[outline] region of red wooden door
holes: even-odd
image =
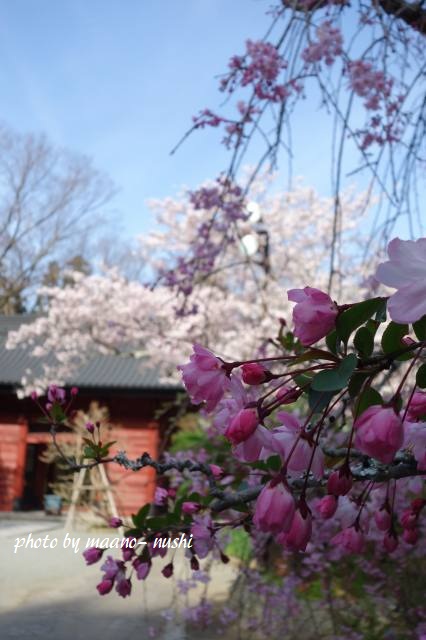
[[[12,511],[15,499],[21,497],[23,491],[24,481],[24,471],[26,448],[27,425],[22,424],[0,424],[0,511]]]

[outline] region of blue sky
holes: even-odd
[[[246,35],[261,36],[269,21],[263,12],[267,4],[258,0],[89,0],[6,0],[0,4],[0,48],[2,75],[0,86],[0,118],[18,131],[44,131],[53,142],[91,156],[98,168],[107,171],[120,189],[114,204],[122,214],[126,229],[132,234],[146,229],[150,223],[145,202],[147,198],[174,195],[183,184],[194,186],[204,179],[215,176],[224,166],[227,154],[218,142],[217,134],[196,135],[185,144],[177,155],[170,157],[169,152],[190,124],[192,115],[204,106],[218,104],[217,81],[214,76],[223,71],[231,54],[242,48]]]
[[[226,165],[228,154],[219,142],[221,135],[217,130],[195,133],[173,157],[168,153],[192,122],[190,117],[204,107],[218,108],[222,98],[217,89],[217,75],[224,71],[230,56],[243,50],[245,38],[262,37],[271,19],[265,13],[270,3],[264,0],[4,0],[0,4],[0,48],[2,81],[0,85],[0,119],[21,132],[43,131],[54,143],[91,156],[96,167],[107,172],[120,190],[113,205],[121,214],[125,230],[131,235],[146,231],[154,224],[145,202],[148,198],[175,195],[183,185],[193,187],[205,179],[215,177]],[[328,157],[330,128],[317,125],[315,104],[309,101],[300,108],[294,131],[296,144],[305,151],[297,160],[294,171],[326,196],[330,192]]]

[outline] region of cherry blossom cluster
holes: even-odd
[[[280,72],[287,67],[287,63],[282,57],[275,46],[269,42],[247,40],[245,54],[241,56],[233,56],[229,63],[230,73],[221,80],[220,89],[229,93],[233,92],[239,84],[241,87],[252,86],[255,96],[259,99],[274,102],[281,102],[288,94],[288,90],[285,85],[278,82]]]
[[[269,353],[273,346],[265,343],[265,336],[274,336],[278,318],[290,318],[291,306],[281,293],[289,280],[297,287],[315,279],[319,288],[327,288],[327,259],[332,229],[333,198],[322,198],[311,189],[301,185],[289,192],[264,193],[264,178],[255,184],[246,200],[261,210],[262,223],[239,219],[241,241],[227,244],[221,241],[224,233],[212,228],[210,238],[214,245],[221,247],[219,269],[212,277],[197,275],[195,287],[189,262],[190,248],[200,245],[204,225],[208,224],[215,209],[196,209],[188,201],[188,196],[151,202],[151,206],[157,217],[156,229],[141,239],[141,262],[148,266],[147,284],[127,279],[113,269],[89,276],[74,273],[66,289],[51,286],[40,292],[50,301],[46,314],[22,325],[19,330],[9,334],[8,347],[13,349],[25,345],[34,358],[40,358],[37,377],[28,373],[22,383],[25,395],[35,388],[40,392],[53,380],[63,384],[95,353],[133,355],[143,369],[147,357],[165,380],[178,381],[176,366],[190,354],[192,340],[214,345],[218,353],[226,354],[232,342],[235,357],[247,358],[261,347]],[[369,272],[368,265],[362,265],[358,242],[362,235],[360,224],[366,196],[349,192],[342,195],[342,207],[346,220],[342,233],[347,247],[341,278],[348,298]],[[177,288],[187,283],[193,287],[186,306],[198,309],[198,313],[177,318],[171,309],[182,302],[176,300],[176,291],[161,280],[156,286],[152,286],[152,274],[161,275]],[[250,257],[244,251],[243,243],[247,238],[256,242],[267,239],[269,271],[265,272],[260,249]],[[242,333],[236,328],[235,317],[250,330]],[[189,271],[186,276],[170,266],[180,264]],[[214,189],[217,184],[213,183],[205,189]],[[227,314],[220,312],[226,304]],[[215,199],[216,191],[209,192]]]
[[[303,372],[318,371],[313,378],[307,378],[306,385],[320,396],[310,398],[311,409],[306,420],[300,420],[296,414],[278,410],[283,405],[293,405],[305,389],[291,369],[293,356],[278,358],[263,358],[250,362],[225,362],[200,345],[195,345],[190,363],[182,367],[183,380],[194,404],[204,403],[206,412],[216,412],[215,424],[221,425],[223,434],[232,445],[234,455],[244,462],[255,463],[277,454],[281,461],[280,470],[270,478],[261,490],[254,510],[253,523],[259,530],[273,534],[278,543],[292,550],[305,550],[312,536],[312,512],[307,502],[309,478],[320,481],[325,477],[324,454],[325,421],[342,398],[352,375],[368,365],[345,349],[343,360],[305,368]],[[413,386],[405,406],[399,406],[403,384],[426,344],[422,341],[406,341],[394,344],[398,357],[398,347],[408,343],[418,350],[396,392],[387,402],[373,397],[364,410],[360,409],[363,395],[358,401],[344,461],[337,469],[328,474],[327,491],[318,508],[323,518],[334,517],[340,496],[346,496],[352,489],[357,473],[350,465],[352,443],[357,451],[383,465],[392,465],[398,456],[413,455],[419,472],[426,471],[426,424],[422,421],[426,416],[426,392]],[[389,301],[388,309],[393,321],[417,323],[426,315],[423,278],[426,271],[424,238],[415,242],[396,239],[389,244],[389,261],[379,266],[375,278],[398,288]],[[290,290],[287,297],[297,303],[293,311],[294,335],[304,347],[309,347],[331,333],[340,330],[336,323],[355,314],[356,306],[339,307],[327,294],[306,286],[305,290]],[[363,551],[367,532],[363,529],[362,514],[375,480],[374,474],[357,499],[359,509],[352,524],[333,537],[330,542],[356,553]],[[389,514],[383,546],[389,552],[393,552],[399,544],[394,523],[396,516],[386,503],[382,510]],[[244,391],[241,380],[250,386],[273,383],[272,388],[255,399]],[[405,516],[401,519],[404,529],[403,540],[414,545],[418,537],[415,526],[407,529]],[[282,361],[288,364],[285,372],[275,372],[265,367],[266,362],[276,363]],[[292,484],[298,475],[304,478],[302,490],[296,499]],[[276,412],[279,427],[268,428],[264,420]],[[416,522],[425,500],[418,498],[411,522]],[[337,371],[348,366],[343,382],[333,381]],[[360,389],[365,393],[372,391],[371,382],[380,369],[367,378],[370,386]],[[312,354],[312,361],[320,360],[325,354],[321,350]],[[325,399],[325,406],[318,413],[315,408]],[[234,374],[234,369],[241,369],[240,376]],[[426,386],[421,375],[420,386]]]
[[[307,46],[302,53],[303,60],[307,63],[316,63],[323,60],[328,67],[333,64],[337,57],[342,55],[343,49],[343,39],[340,29],[334,27],[330,21],[326,21],[318,26],[315,31],[316,39]]]
[[[239,98],[233,113],[227,103],[221,110],[206,108],[194,120],[193,130],[208,126],[224,128],[226,132],[223,142],[232,152],[227,172],[233,179],[239,181],[242,160],[255,146],[260,165],[277,165],[280,149],[286,149],[290,159],[294,153],[291,130],[303,100],[320,94],[319,104],[324,113],[335,117],[332,157],[339,157],[338,163],[330,167],[333,183],[344,184],[347,171],[343,171],[345,149],[352,144],[360,160],[353,172],[369,172],[373,184],[390,193],[399,193],[388,203],[391,210],[399,201],[406,201],[414,185],[413,173],[423,157],[420,150],[423,137],[424,108],[419,81],[424,74],[424,21],[420,29],[412,16],[398,10],[398,3],[388,4],[353,5],[345,1],[292,1],[280,3],[271,13],[271,24],[262,40],[247,40],[245,52],[230,58],[228,71],[221,79],[220,90]],[[365,116],[360,118],[359,100],[353,98],[360,98]],[[263,145],[264,152],[257,153],[258,145]],[[391,172],[387,171],[390,163],[395,169]],[[403,181],[396,177],[405,175]],[[398,205],[396,215],[402,209]]]
[[[177,260],[176,266],[171,270],[165,270],[162,275],[167,286],[175,288],[186,297],[192,293],[194,284],[198,278],[210,273],[214,269],[216,261],[230,243],[235,243],[235,238],[232,229],[232,223],[247,220],[246,201],[240,187],[234,184],[225,178],[220,177],[214,186],[204,186],[195,191],[189,193],[189,201],[195,211],[203,210],[209,217],[198,225],[193,241],[188,248],[188,257],[180,256]],[[198,307],[192,306],[192,313],[196,312]]]
[[[423,544],[422,525],[426,503],[422,477],[426,472],[426,365],[422,363],[422,352],[426,345],[425,240],[409,241],[394,240],[389,245],[389,260],[378,266],[375,279],[397,290],[388,298],[370,298],[359,303],[339,305],[323,292],[311,287],[288,290],[288,298],[295,303],[293,315],[294,330],[280,335],[281,354],[242,361],[226,361],[196,343],[190,361],[180,367],[183,381],[194,405],[202,405],[204,415],[212,415],[216,441],[229,442],[220,466],[205,451],[198,462],[170,458],[159,464],[144,453],[137,461],[129,461],[122,451],[110,456],[111,443],[102,443],[100,426],[88,423],[82,459],[68,462],[76,469],[114,462],[135,470],[151,465],[161,474],[171,470],[205,477],[194,492],[194,484],[178,483],[173,486],[158,486],[154,502],[160,514],[152,513],[150,505],[144,505],[132,518],[120,560],[107,555],[97,591],[103,596],[115,589],[122,598],[131,594],[133,579],[146,580],[157,555],[163,559],[162,574],[167,579],[173,575],[175,561],[167,556],[171,545],[157,546],[155,540],[177,535],[192,542],[184,545],[190,568],[196,573],[210,553],[227,564],[223,533],[241,527],[256,540],[271,540],[287,554],[307,552],[307,567],[318,570],[315,548],[324,544],[335,550],[335,557],[363,553],[372,542],[385,554],[399,554]],[[52,384],[48,391],[47,405],[39,404],[51,425],[54,436],[58,424],[66,424],[69,411],[64,390]],[[380,375],[401,358],[404,369],[400,371],[396,388],[380,387]],[[94,546],[83,553],[88,564],[98,563],[107,549]],[[378,347],[374,335],[380,326],[385,325]],[[123,526],[122,519],[112,518],[111,527]],[[387,312],[392,320],[386,323]]]

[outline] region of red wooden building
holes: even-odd
[[[41,366],[39,359],[31,357],[25,348],[6,350],[4,345],[8,331],[16,329],[21,323],[32,319],[27,316],[0,316],[0,511],[40,509],[54,473],[54,466],[41,461],[40,456],[50,440],[47,425],[40,421],[40,411],[29,398],[19,399],[16,393],[25,370],[35,370]],[[77,386],[79,391],[74,408],[87,410],[91,400],[109,408],[111,424],[116,425],[111,439],[118,441],[112,450],[124,449],[130,458],[139,457],[145,450],[156,458],[165,425],[155,419],[155,414],[164,403],[173,399],[180,388],[161,383],[145,361],[139,359],[102,355],[94,358],[68,381],[67,387]],[[155,488],[155,473],[151,468],[135,473],[124,470],[116,465],[108,465],[107,473],[115,492],[115,497],[119,513],[126,516],[152,499]],[[64,434],[60,437],[69,439],[69,435]]]

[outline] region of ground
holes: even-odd
[[[99,565],[86,567],[82,556],[60,546],[64,535],[63,523],[60,519],[39,515],[30,519],[0,515],[0,556],[2,578],[0,585],[0,635],[2,640],[52,638],[56,640],[79,640],[84,638],[108,640],[136,637],[140,640],[156,638],[160,640],[195,640],[201,634],[164,621],[164,613],[171,609],[173,597],[173,581],[165,579],[159,572],[164,562],[158,561],[147,583],[134,583],[134,594],[129,598],[123,599],[112,593],[104,597],[99,596],[95,588],[100,576]],[[235,574],[231,566],[218,565],[208,590],[215,599],[223,598]],[[14,554],[15,538],[27,536],[31,531],[33,538],[49,536],[58,538],[58,546],[54,549],[20,549]],[[180,559],[174,573],[183,577],[187,564]],[[202,631],[203,640],[215,640],[219,636],[212,631]],[[70,534],[86,540],[88,533],[78,531]],[[154,631],[161,623],[163,627],[162,632]]]

